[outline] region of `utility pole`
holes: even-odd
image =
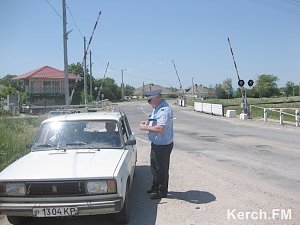
[[[64,86],[65,100],[65,104],[68,109],[69,103],[70,105],[69,98],[69,87],[68,70],[68,61],[67,48],[67,44],[68,34],[66,30],[67,29],[66,14],[66,0],[62,0],[63,16],[63,39],[64,57]]]
[[[87,73],[86,58],[87,53],[86,50],[86,39],[84,36],[84,104],[86,107],[87,103]]]
[[[192,77],[192,98],[194,98],[194,79],[193,81],[194,77]]]
[[[143,86],[142,95],[144,99],[145,86],[143,81]]]
[[[122,96],[122,100],[124,100],[124,86],[123,77],[123,73],[127,68],[123,69],[121,69],[121,73],[122,81],[121,86]]]
[[[92,57],[91,49],[90,52],[90,95],[92,98],[92,62],[91,55]]]

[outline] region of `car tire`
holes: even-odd
[[[26,217],[14,216],[7,216],[7,220],[10,221],[8,222],[14,225],[19,225],[25,222],[27,219]]]
[[[128,178],[128,180],[126,188],[126,192],[125,199],[122,210],[118,213],[113,216],[115,216],[114,219],[117,224],[127,224],[129,221],[129,216],[128,203],[128,199],[130,186],[129,182],[130,178]]]

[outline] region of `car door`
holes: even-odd
[[[124,115],[122,118],[121,123],[123,136],[124,138],[124,140],[125,144],[128,140],[132,139],[136,139],[135,138],[131,130],[127,117]],[[137,158],[137,150],[136,145],[128,145],[124,147],[129,151],[129,152],[131,160],[130,159],[130,163],[131,169],[130,167],[131,178],[133,177],[134,169],[136,164]]]

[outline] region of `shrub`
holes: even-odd
[[[0,139],[0,171],[10,164],[14,161],[21,157],[25,154],[29,152],[29,149],[26,149],[26,144],[31,143],[33,140],[39,126],[41,122],[41,118],[38,117],[34,118],[23,118],[9,117],[5,116],[0,118],[0,134],[1,132]]]

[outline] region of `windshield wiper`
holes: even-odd
[[[54,147],[56,145],[48,144],[40,144],[36,146],[34,147]]]
[[[66,145],[86,145],[87,143],[80,141],[76,141],[74,142],[66,143]]]
[[[74,142],[66,143],[66,146],[82,146],[84,147],[75,148],[78,149],[87,149],[96,151],[100,151],[100,148],[96,146],[89,144],[85,143],[87,142],[80,141],[76,141]],[[69,150],[67,149],[69,148],[65,149],[65,150]]]

